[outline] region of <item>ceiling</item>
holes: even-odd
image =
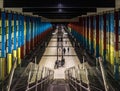
[[[11,7],[18,8],[23,8],[23,12],[31,12],[35,15],[37,15],[52,19],[69,19],[79,16],[87,14],[89,12],[96,12],[97,9],[95,8],[110,8],[115,7],[115,0],[38,0],[40,1],[36,0],[4,0],[4,8],[13,8]]]

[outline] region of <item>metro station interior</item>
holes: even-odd
[[[120,91],[120,0],[38,0],[0,0],[0,91]]]

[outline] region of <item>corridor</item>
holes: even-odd
[[[66,69],[71,67],[80,65],[80,62],[78,58],[76,53],[75,53],[74,49],[71,44],[67,35],[65,31],[63,29],[64,34],[63,32],[64,35],[62,36],[66,38],[63,39],[63,48],[66,48],[66,52],[64,56],[65,59],[65,63],[64,67],[59,67],[58,69],[54,69],[55,63],[55,62],[57,59],[57,36],[56,32],[55,35],[53,32],[53,35],[45,51],[45,53],[44,53],[42,58],[39,64],[41,68],[43,66],[44,66],[49,68],[53,70],[54,70],[55,74],[54,72],[54,79],[65,79],[65,73],[64,73]],[[62,55],[62,49],[61,49],[58,54],[59,55]],[[58,59],[59,60],[61,60],[61,56],[59,56]],[[69,47],[69,53],[67,49],[67,48]],[[58,29],[54,30],[57,31],[57,30]],[[67,44],[66,42],[67,40]]]

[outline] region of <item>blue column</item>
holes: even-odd
[[[1,53],[1,57],[4,57],[2,58],[6,57],[6,53],[5,49],[6,45],[6,37],[5,30],[6,32],[5,27],[5,19],[6,17],[5,12],[2,12],[2,18],[1,16],[2,20],[2,46]]]
[[[29,36],[30,38],[29,33],[29,26],[30,28],[29,23],[30,21],[28,15],[26,18],[26,40],[28,43],[30,39]]]
[[[11,55],[12,51],[12,13],[8,13],[8,53],[10,53]]]
[[[25,45],[24,44],[24,16],[22,15],[20,16],[21,20],[21,25],[20,23],[21,31],[21,46]]]
[[[20,49],[21,45],[21,29],[22,31],[21,24],[21,15],[18,15],[18,46]]]
[[[14,23],[14,38],[13,36],[14,40],[14,48],[12,49],[16,50],[17,49],[17,45],[15,44],[17,44],[17,40],[15,39],[17,39],[16,35],[17,27],[16,22],[17,18],[17,14],[15,14],[13,15]]]

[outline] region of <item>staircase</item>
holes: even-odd
[[[31,62],[32,63],[29,63],[27,67],[23,69],[19,70],[24,72],[19,72],[23,74],[19,74],[19,76],[15,73],[13,77],[13,79],[11,85],[8,86],[10,86],[10,90],[8,91],[46,91],[46,88],[52,80],[54,75],[54,71],[53,71],[50,69],[45,67],[41,68],[40,67],[40,66],[36,64]],[[16,78],[14,77],[17,76]],[[18,71],[17,69],[16,71]]]
[[[47,91],[70,91],[70,89],[69,84],[64,81],[66,80],[61,79],[57,79],[55,80],[48,86]]]

